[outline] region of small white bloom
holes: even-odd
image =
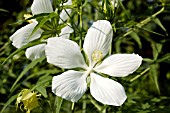
[[[118,54],[112,55],[106,58],[104,57],[108,54],[110,45],[112,40],[113,34],[112,28],[110,22],[103,20],[98,20],[98,21],[93,23],[93,24],[89,29],[86,35],[84,42],[83,49],[87,56],[89,63],[87,64],[84,59],[81,53],[80,48],[76,43],[70,40],[58,38],[49,38],[47,42],[47,46],[45,47],[45,51],[47,59],[47,62],[64,69],[72,69],[65,72],[60,75],[53,77],[52,84],[52,92],[58,96],[70,101],[74,102],[78,101],[87,90],[87,84],[86,80],[89,75],[90,79],[90,91],[92,96],[98,101],[104,104],[110,105],[119,106],[123,104],[127,97],[124,90],[123,86],[117,82],[108,78],[104,78],[97,73],[103,73],[112,76],[119,77],[123,77],[134,72],[141,64],[143,58],[138,55],[134,54]],[[73,68],[79,68],[85,69],[81,71],[74,71]]]
[[[20,48],[25,45],[34,40],[39,39],[44,31],[40,28],[32,35],[31,34],[35,27],[38,23],[35,19],[35,21],[31,21],[33,22],[17,30],[10,38],[11,42],[12,40],[12,45],[16,47],[16,48]],[[31,10],[33,15],[44,13],[49,13],[53,12],[53,8],[50,0],[34,0],[32,6],[31,5]],[[45,46],[43,43],[43,48],[41,44],[40,44],[27,49],[25,54],[27,58],[33,60],[41,57],[46,55],[45,54],[44,47]],[[63,38],[67,38],[68,39],[70,35],[73,31],[73,29],[71,27],[67,26],[62,29],[60,34]],[[65,10],[63,10],[60,15],[60,16],[64,21],[68,19],[68,15],[66,14]],[[69,4],[70,6],[72,2],[72,0],[68,0],[68,2],[63,5],[65,5]],[[71,9],[68,9],[69,14],[71,13]],[[61,21],[60,24],[62,23]]]

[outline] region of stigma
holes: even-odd
[[[103,56],[101,51],[97,50],[96,50],[92,53],[92,57],[93,61],[98,62],[102,60]]]

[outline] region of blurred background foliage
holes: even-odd
[[[135,73],[123,78],[113,78],[120,82],[124,86],[128,98],[124,104],[119,107],[102,105],[92,98],[88,90],[84,96],[74,105],[74,109],[71,111],[72,103],[63,99],[60,111],[62,113],[100,113],[153,113],[170,113],[170,40],[169,36],[170,32],[168,28],[170,24],[170,0],[118,0],[117,7],[112,7],[111,2],[108,0],[73,0],[73,10],[70,16],[70,22],[76,30],[78,27],[82,32],[75,32],[71,35],[71,39],[78,42],[80,38],[80,33],[84,39],[84,37],[88,29],[93,22],[100,19],[108,19],[111,23],[114,31],[114,35],[111,54],[120,53],[134,53],[138,54],[144,58],[142,65]],[[59,74],[64,71],[47,63],[45,57],[32,62],[25,57],[24,50],[23,50],[16,53],[4,63],[0,68],[0,110],[4,113],[21,113],[26,111],[17,109],[15,104],[17,95],[24,89],[28,89],[42,95],[38,98],[40,106],[33,110],[32,113],[54,113],[60,106],[62,100],[56,97],[51,91],[51,80],[54,75]],[[9,38],[16,30],[27,24],[23,16],[24,14],[31,13],[30,7],[33,1],[31,0],[0,0],[0,61],[1,65],[17,48],[13,47]],[[82,9],[83,26],[80,29],[79,13],[80,5]],[[99,4],[100,1],[104,2]]]

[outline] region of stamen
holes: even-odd
[[[96,50],[92,53],[92,57],[93,61],[94,61],[96,62],[101,61],[103,56],[102,57],[102,52],[98,50]]]
[[[24,14],[24,16],[25,20],[29,18],[34,17],[30,14]],[[34,19],[30,19],[32,20],[27,20],[27,22],[31,23],[37,21]]]

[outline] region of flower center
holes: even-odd
[[[97,50],[96,50],[92,53],[92,57],[93,61],[97,62],[100,61],[101,61],[103,56],[101,51]]]

